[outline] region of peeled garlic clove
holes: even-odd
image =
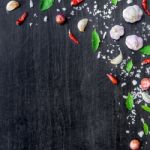
[[[147,103],[150,103],[150,95],[146,92],[142,92],[142,96],[143,100]]]
[[[20,6],[19,2],[12,0],[8,2],[6,6],[6,10],[9,11],[15,10],[16,9]]]
[[[88,19],[86,18],[82,19],[78,22],[78,25],[77,25],[80,32],[84,32],[86,27],[88,23]]]
[[[121,63],[123,59],[123,56],[121,51],[120,50],[120,54],[109,62],[112,64],[117,65]]]

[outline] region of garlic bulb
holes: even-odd
[[[127,46],[129,49],[137,51],[138,50],[142,48],[143,46],[143,39],[142,38],[135,35],[131,35],[126,37],[126,41],[125,42]]]
[[[126,22],[133,23],[134,23],[141,20],[142,16],[143,16],[143,12],[141,8],[137,5],[132,5],[134,6],[129,6],[125,9],[123,11],[123,18],[124,18]]]
[[[86,18],[82,19],[78,22],[78,25],[77,25],[80,32],[84,32],[86,27],[88,23],[88,19]]]
[[[110,37],[115,40],[121,39],[119,38],[124,35],[124,27],[119,25],[116,25],[112,27],[110,31]]]
[[[15,10],[16,9],[20,6],[19,2],[15,1],[16,0],[12,0],[8,2],[6,6],[6,10],[9,11]]]

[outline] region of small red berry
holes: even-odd
[[[141,85],[140,86],[142,90],[148,90],[150,87],[150,79],[148,78],[143,78],[141,81]]]
[[[131,139],[130,145],[130,149],[133,150],[140,150],[140,148],[141,144],[139,140],[135,139],[133,139],[132,141]]]
[[[60,14],[56,16],[56,23],[60,24],[64,24],[66,20],[66,17],[62,14]]]

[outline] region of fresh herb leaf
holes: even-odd
[[[129,60],[126,65],[126,70],[128,73],[132,70],[133,66],[133,61],[131,60]]]
[[[53,6],[54,2],[54,0],[40,0],[40,10],[43,11],[47,10],[48,9]]]
[[[144,111],[149,112],[150,112],[150,107],[145,105],[143,105],[141,106]]]
[[[140,52],[145,55],[150,55],[150,45],[146,45],[148,46],[144,46],[144,47],[140,49]]]
[[[144,123],[143,126],[144,134],[147,135],[149,134],[149,127],[147,123]]]
[[[125,103],[126,104],[126,108],[129,110],[132,110],[134,103],[133,97],[131,93],[128,93],[128,96]]]
[[[98,33],[95,28],[92,33],[92,48],[95,53],[99,47],[101,41]]]
[[[116,6],[118,2],[118,0],[111,0],[112,4]]]

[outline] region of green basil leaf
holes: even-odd
[[[147,123],[144,123],[143,126],[144,134],[147,135],[149,134],[149,127]]]
[[[48,9],[53,6],[54,2],[54,0],[40,0],[40,10],[43,11],[47,10]]]
[[[144,47],[140,49],[140,52],[145,55],[150,55],[150,45],[146,45],[148,46],[144,46]]]
[[[133,61],[131,60],[129,60],[126,65],[126,70],[128,73],[132,70],[133,66]]]
[[[116,6],[118,2],[118,0],[111,0],[112,4]]]
[[[130,93],[128,93],[128,96],[125,103],[126,104],[126,108],[129,110],[132,110],[134,104],[134,100],[132,94]]]
[[[98,33],[95,28],[92,33],[92,48],[95,53],[98,49],[101,41]]]
[[[150,113],[150,107],[145,105],[143,105],[141,106],[143,110]]]

